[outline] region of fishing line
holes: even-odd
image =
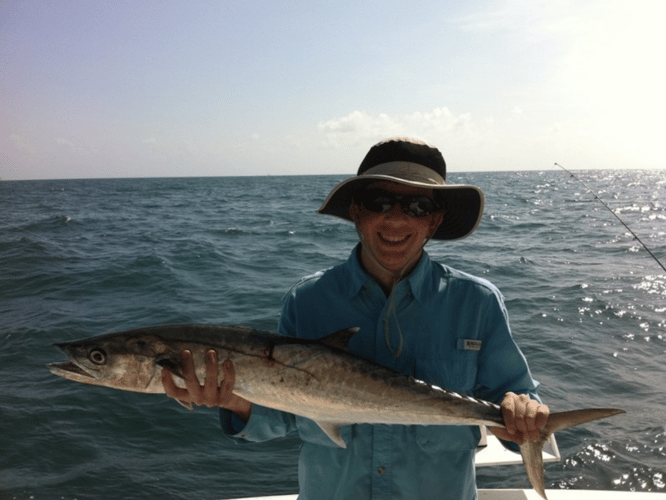
[[[600,202],[614,215],[617,219],[633,236],[643,247],[649,254],[659,265],[666,273],[666,268],[661,262],[636,234],[633,230],[631,230],[627,224],[610,208],[608,204],[603,201],[589,186],[570,171],[565,168],[557,163],[553,164],[561,168],[566,172],[569,173],[572,177],[580,183]]]

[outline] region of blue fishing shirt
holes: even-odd
[[[491,283],[432,261],[426,251],[410,275],[397,284],[392,305],[377,282],[362,269],[357,256],[359,245],[345,263],[302,279],[284,296],[279,328],[281,334],[300,338],[317,339],[344,328],[361,327],[348,344],[351,352],[423,381],[464,394],[499,403],[507,391],[536,397],[537,383],[533,380],[525,359],[512,337],[502,296]],[[266,441],[297,431],[302,439],[299,467],[300,500],[331,499],[349,500],[430,499],[473,500],[477,497],[474,459],[480,435],[478,426],[418,426],[358,424],[342,427],[341,432],[348,448],[339,448],[312,420],[255,405],[246,425],[229,411],[221,410],[222,430],[237,443]]]

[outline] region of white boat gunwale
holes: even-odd
[[[615,491],[613,490],[547,489],[546,494],[549,500],[666,500],[666,493],[656,492]],[[507,449],[501,443],[492,433],[487,432],[486,427],[481,427],[482,435],[476,457],[476,466],[493,466],[523,463],[520,454]],[[478,489],[478,500],[543,500],[534,489]],[[554,434],[544,446],[543,455],[544,462],[558,462],[561,458]],[[230,500],[297,500],[298,494],[283,495],[258,497],[239,498]]]

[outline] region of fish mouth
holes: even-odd
[[[93,379],[95,378],[94,375],[89,372],[72,361],[67,362],[51,363],[47,365],[48,369],[54,374],[66,378],[71,378],[72,375],[79,377],[83,377]]]

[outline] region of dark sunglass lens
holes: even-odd
[[[396,203],[396,200],[385,196],[377,196],[377,197],[366,199],[364,203],[365,208],[371,211],[376,212],[385,212],[390,210],[392,206]]]
[[[413,216],[417,217],[421,217],[430,215],[435,212],[439,209],[438,205],[431,199],[427,197],[419,197],[411,199],[408,206],[404,208],[406,213]]]
[[[396,198],[381,190],[367,190],[355,196],[355,200],[362,205],[369,211],[381,213],[390,210],[392,206],[397,202]]]
[[[354,200],[368,210],[373,212],[380,213],[389,211],[396,203],[400,204],[403,211],[408,215],[414,217],[422,217],[427,216],[441,209],[436,202],[427,196],[415,195],[400,195],[376,189],[371,189],[355,193]]]

